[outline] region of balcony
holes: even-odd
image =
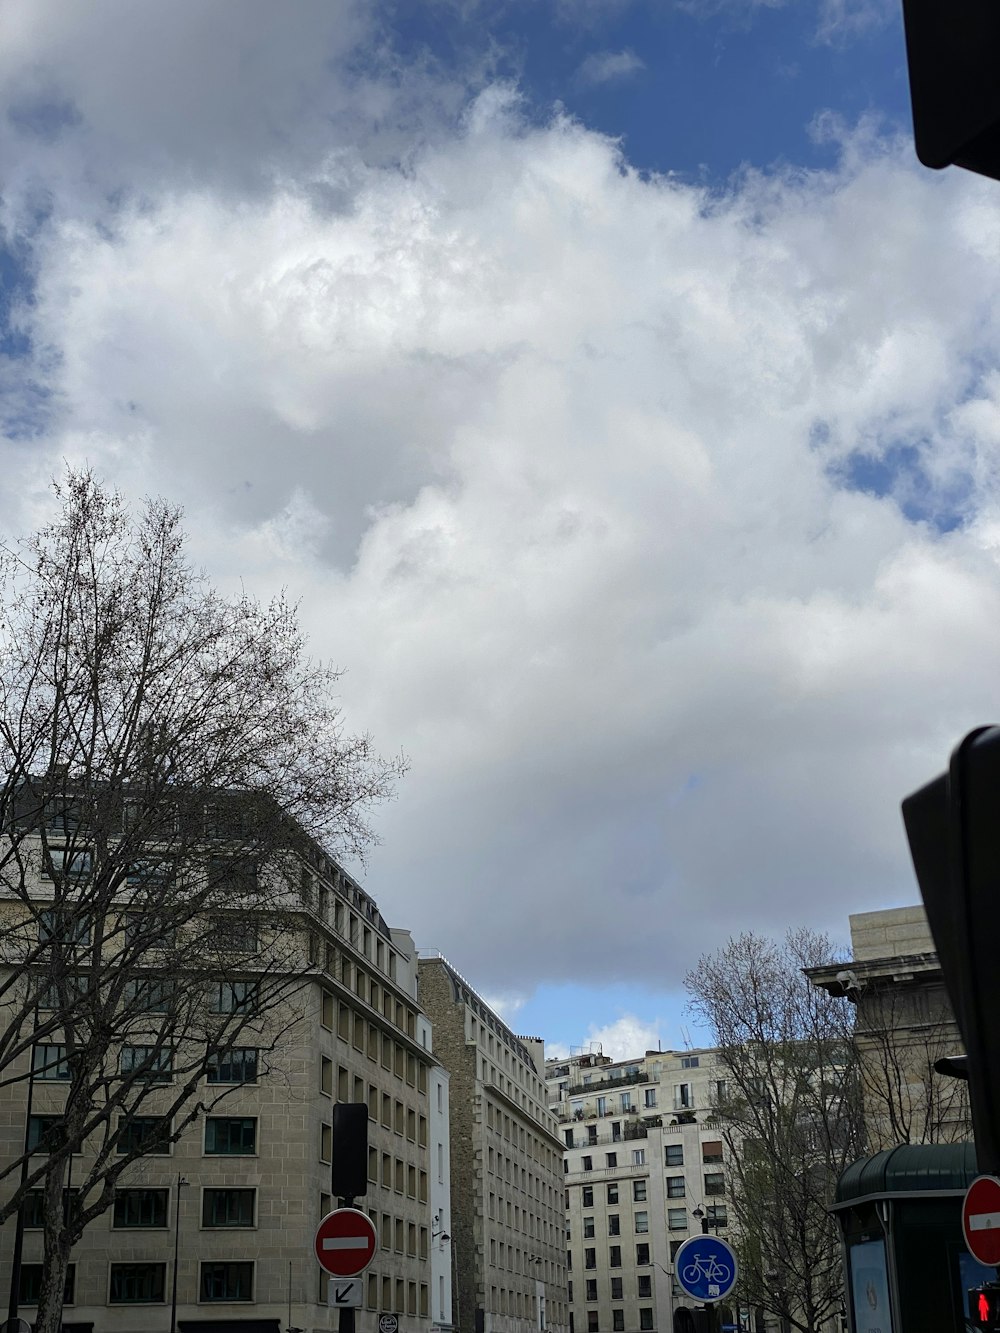
[[[612,1073],[607,1077],[600,1080],[572,1085],[565,1089],[564,1096],[585,1095],[594,1096],[622,1086],[641,1084],[655,1084],[660,1082],[659,1077],[647,1072],[623,1075],[616,1075]]]

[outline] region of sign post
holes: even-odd
[[[727,1242],[716,1235],[703,1234],[685,1241],[678,1250],[674,1260],[674,1277],[684,1292],[694,1300],[709,1306],[725,1300],[735,1288],[738,1276],[738,1265],[735,1253]]]
[[[333,1278],[328,1295],[328,1304],[340,1310],[341,1333],[353,1333],[354,1309],[362,1304],[361,1296],[362,1284],[350,1280],[360,1276],[373,1261],[377,1247],[376,1227],[366,1213],[354,1208],[338,1208],[321,1219],[314,1238],[314,1252],[319,1265]]]

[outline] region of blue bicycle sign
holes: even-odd
[[[674,1260],[674,1274],[678,1283],[687,1295],[700,1302],[711,1303],[723,1300],[732,1290],[736,1283],[738,1272],[736,1256],[727,1242],[715,1236],[701,1235],[686,1241],[679,1249]]]

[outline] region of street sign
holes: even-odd
[[[379,1316],[378,1327],[379,1333],[397,1333],[398,1327],[398,1319],[396,1315],[391,1313],[386,1313]]]
[[[965,1240],[970,1253],[981,1263],[987,1266],[1000,1265],[1000,1178],[984,1175],[976,1178],[968,1188],[964,1200],[962,1217]]]
[[[704,1234],[687,1240],[678,1250],[674,1260],[674,1276],[685,1293],[697,1301],[711,1303],[723,1300],[734,1288],[739,1273],[735,1253],[727,1242],[716,1236]]]
[[[328,1297],[328,1306],[334,1308],[360,1308],[363,1303],[363,1283],[360,1278],[331,1278],[329,1282]]]
[[[19,1317],[13,1319],[9,1319],[0,1324],[0,1333],[31,1333],[31,1324],[27,1321]]]
[[[376,1252],[377,1238],[375,1226],[366,1214],[356,1209],[340,1208],[326,1215],[320,1223],[315,1234],[314,1247],[317,1260],[324,1269],[335,1277],[344,1278],[356,1277],[365,1271],[372,1261]]]

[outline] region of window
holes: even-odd
[[[727,1205],[710,1205],[707,1209],[707,1215],[709,1220],[714,1222],[720,1227],[724,1227],[728,1225],[728,1216]]]
[[[251,1301],[253,1297],[253,1263],[249,1261],[201,1263],[200,1300],[207,1302]]]
[[[684,1208],[675,1208],[667,1208],[667,1217],[668,1229],[673,1231],[680,1230],[686,1231],[688,1226],[687,1210]]]
[[[113,1213],[113,1226],[117,1228],[165,1228],[167,1224],[168,1192],[167,1188],[120,1188],[116,1194]]]
[[[617,1183],[607,1184],[607,1195],[606,1202],[610,1204],[617,1204],[619,1201],[619,1187]]]
[[[212,926],[213,941],[217,948],[223,951],[250,953],[257,952],[260,945],[256,920],[246,914],[213,917]]]
[[[638,1202],[644,1202],[647,1198],[647,1184],[646,1180],[635,1180],[633,1183],[633,1201]]]
[[[610,1214],[608,1217],[608,1235],[616,1236],[620,1234],[620,1218],[619,1214]]]
[[[43,1270],[43,1265],[38,1263],[21,1263],[18,1296],[19,1303],[26,1305],[37,1305],[41,1289]],[[76,1263],[68,1263],[63,1298],[64,1304],[74,1304]]]
[[[688,1109],[692,1106],[691,1087],[690,1083],[683,1083],[674,1086],[673,1093],[673,1106],[675,1110],[684,1109]]]
[[[173,947],[176,942],[176,923],[150,912],[129,911],[125,913],[123,922],[126,947],[131,948]]]
[[[654,1328],[653,1317],[653,1310],[649,1307],[641,1307],[639,1311],[639,1326],[640,1330],[651,1330]]]
[[[165,1263],[115,1263],[111,1264],[109,1304],[163,1303],[165,1298]]]
[[[617,1165],[617,1152],[608,1152],[606,1155],[606,1168],[615,1168]]]
[[[645,1274],[643,1275],[638,1275],[637,1282],[637,1292],[639,1299],[652,1297],[652,1279],[650,1275]]]
[[[593,1248],[586,1248],[584,1252],[585,1262],[585,1269],[596,1269],[596,1250]]]
[[[255,1190],[251,1188],[207,1188],[203,1191],[202,1202],[202,1227],[209,1228],[253,1227],[254,1223]]]
[[[253,1009],[256,1003],[257,993],[257,984],[252,981],[223,981],[218,983],[217,991],[213,999],[213,1011],[217,1013],[239,1013]]]
[[[587,1315],[587,1327],[588,1333],[599,1333],[598,1311],[594,1310],[588,1310]]]
[[[65,1045],[47,1044],[39,1044],[33,1047],[32,1058],[32,1073],[36,1079],[66,1081],[71,1078],[71,1071],[66,1056],[66,1049]]]
[[[686,1056],[681,1058],[681,1067],[685,1069],[698,1068],[700,1063],[700,1058],[697,1056]]]
[[[706,1196],[716,1196],[724,1194],[725,1190],[724,1177],[724,1172],[704,1172],[704,1192]]]
[[[583,1234],[584,1238],[593,1238],[595,1234],[594,1220],[593,1216],[587,1216],[583,1218]]]
[[[601,1095],[597,1097],[597,1116],[602,1117],[608,1114],[608,1100],[607,1096]]]
[[[89,850],[82,849],[50,848],[48,850],[48,858],[51,863],[51,871],[47,864],[43,869],[42,878],[63,877],[77,879],[83,878],[91,874],[93,861],[92,854]]]
[[[684,1165],[683,1144],[668,1144],[665,1149],[666,1157],[666,1165],[673,1167],[680,1167]]]
[[[722,1141],[706,1141],[702,1143],[702,1160],[704,1164],[721,1164],[723,1161],[723,1146]]]
[[[612,1311],[612,1327],[615,1333],[623,1333],[624,1327],[624,1310],[621,1308],[614,1308]]]
[[[611,1300],[619,1300],[623,1299],[623,1280],[620,1276],[611,1278]]]
[[[632,1165],[645,1165],[645,1148],[640,1148],[631,1150],[631,1159]]]
[[[39,1188],[27,1191],[24,1197],[23,1208],[23,1225],[26,1230],[35,1229],[41,1229],[44,1225],[44,1190]],[[63,1189],[63,1213],[64,1219],[69,1220],[79,1203],[79,1191],[75,1189]]]
[[[38,942],[43,945],[55,942],[67,945],[88,945],[91,941],[91,924],[88,918],[79,913],[75,914],[64,909],[44,909],[38,912]]]
[[[638,1234],[647,1234],[649,1230],[648,1217],[648,1212],[644,1210],[642,1211],[636,1211],[634,1217],[635,1232]]]
[[[621,1109],[623,1113],[628,1113],[632,1111],[631,1092],[622,1092],[620,1095]]]
[[[644,1091],[644,1104],[646,1108],[655,1108],[656,1104],[656,1092],[655,1088],[646,1088]]]
[[[121,1048],[119,1059],[119,1070],[123,1078],[143,1079],[155,1082],[170,1082],[172,1075],[173,1053],[171,1049],[149,1045],[126,1045]]]
[[[258,1048],[234,1048],[211,1056],[207,1066],[207,1081],[211,1084],[223,1083],[246,1084],[253,1084],[257,1082],[258,1065]]]
[[[256,1118],[207,1117],[205,1124],[205,1154],[210,1155],[253,1155],[256,1151]]]
[[[594,1206],[594,1192],[592,1186],[584,1186],[582,1189],[582,1207],[589,1208]]]
[[[640,1243],[636,1245],[636,1265],[645,1265],[650,1263],[650,1252],[648,1243]]]
[[[592,1156],[586,1155],[582,1159],[582,1170],[586,1172],[591,1171],[593,1168]]]
[[[713,1086],[712,1095],[714,1105],[719,1106],[724,1105],[728,1099],[728,1084],[726,1079],[714,1080]]]
[[[163,1116],[133,1116],[119,1118],[118,1154],[125,1154],[140,1151],[150,1155],[168,1154],[170,1150],[169,1138],[170,1128],[169,1121]]]
[[[172,1010],[175,1000],[175,989],[172,980],[151,978],[136,978],[127,982],[125,988],[125,997],[128,1004],[134,1011],[141,1013],[166,1013]]]
[[[63,1118],[59,1115],[46,1115],[34,1114],[29,1117],[27,1146],[29,1151],[48,1152],[60,1145],[64,1131]]]
[[[594,1301],[598,1300],[597,1279],[586,1279],[586,1301]]]
[[[620,1245],[613,1245],[609,1247],[609,1266],[613,1268],[617,1267],[621,1267],[621,1249]]]
[[[685,1176],[671,1176],[666,1178],[666,1193],[668,1198],[684,1198],[686,1193],[685,1180]]]
[[[175,872],[175,866],[169,859],[149,857],[140,859],[130,864],[127,871],[127,882],[130,887],[148,886],[160,889],[171,881]]]
[[[572,1148],[573,1146],[573,1129],[566,1129],[564,1132],[564,1139],[567,1147]]]

